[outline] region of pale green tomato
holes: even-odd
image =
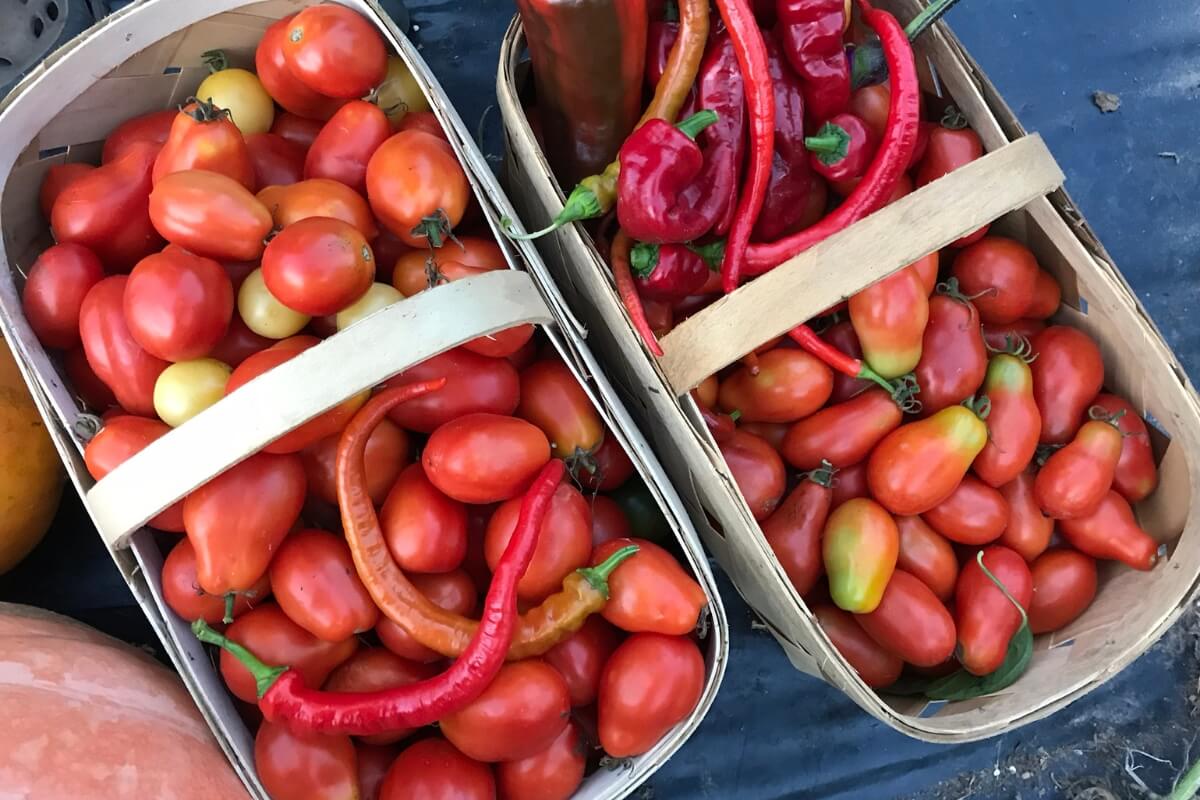
[[[256,334],[271,339],[283,339],[296,334],[308,324],[311,317],[286,307],[270,293],[265,284],[261,268],[257,268],[247,276],[238,293],[238,312],[248,328]]]

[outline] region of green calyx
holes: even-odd
[[[1106,409],[1098,405],[1089,407],[1088,416],[1090,420],[1106,422],[1119,430],[1119,420],[1126,415],[1126,409],[1120,409],[1114,413],[1111,413]]]
[[[532,233],[519,233],[512,230],[513,219],[506,217],[502,219],[502,227],[510,239],[525,241],[535,240],[551,233],[573,222],[599,217],[605,212],[595,192],[586,186],[581,184],[576,186],[568,198],[562,210],[546,228]]]
[[[1008,333],[1005,337],[1003,347],[995,348],[985,342],[985,348],[995,355],[1010,355],[1026,364],[1030,364],[1037,359],[1038,354],[1034,352],[1031,344],[1028,338],[1019,334]]]
[[[630,251],[630,266],[635,276],[645,279],[649,277],[658,265],[660,258],[660,248],[658,244],[638,243]]]
[[[203,63],[207,66],[211,73],[215,73],[229,68],[230,64],[228,56],[224,50],[218,49],[214,49],[203,52],[201,56]]]
[[[576,571],[584,577],[593,588],[607,600],[609,596],[608,580],[614,570],[627,559],[639,551],[639,547],[635,545],[629,545],[616,551],[603,562],[593,567],[582,568]]]
[[[941,126],[950,130],[963,130],[969,126],[969,122],[961,110],[956,105],[951,105],[946,108],[940,121]]]
[[[844,128],[828,121],[819,130],[816,136],[805,137],[805,148],[816,154],[819,161],[826,166],[831,166],[840,162],[846,158],[852,138]]]
[[[192,623],[191,628],[194,635],[202,642],[218,646],[232,655],[249,670],[256,682],[257,695],[260,700],[275,683],[290,668],[272,666],[265,664],[246,648],[217,632],[203,620],[199,619]]]
[[[463,246],[454,235],[449,218],[444,209],[439,208],[431,215],[423,218],[419,224],[412,229],[411,235],[417,238],[423,238],[427,240],[430,247],[435,249],[443,246],[447,240],[455,241],[461,247]]]
[[[717,122],[719,118],[717,113],[712,110],[706,109],[697,112],[676,124],[676,128],[690,138],[694,140],[698,134],[706,128]]]
[[[697,246],[691,244],[687,245],[689,250],[701,257],[711,271],[718,271],[724,259],[725,249],[725,240],[717,240],[706,245]]]
[[[909,373],[889,382],[891,398],[904,413],[911,414],[919,414],[922,408],[922,402],[918,399],[921,389],[919,383],[914,373]]]
[[[180,112],[185,113],[197,122],[212,122],[231,117],[231,112],[227,109],[221,109],[214,104],[211,98],[204,100],[193,96],[188,98],[179,108]],[[187,106],[194,103],[194,108],[186,110]]]
[[[803,474],[802,478],[809,480],[825,488],[832,488],[836,475],[839,470],[835,467],[827,460],[822,460],[821,464],[815,469]]]

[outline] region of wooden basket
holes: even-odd
[[[255,46],[268,25],[316,0],[207,0],[147,0],[116,13],[53,55],[0,105],[0,228],[0,261],[9,266],[0,273],[0,324],[42,411],[75,485],[123,575],[252,797],[267,798],[254,770],[253,740],[212,662],[188,628],[165,604],[160,577],[164,558],[155,533],[142,526],[158,512],[282,434],[357,393],[458,344],[522,323],[536,323],[553,343],[635,465],[672,526],[688,566],[704,588],[709,601],[705,689],[696,709],[645,755],[590,776],[575,797],[590,800],[624,797],[668,759],[694,731],[715,697],[728,657],[728,628],[716,586],[701,545],[678,496],[586,346],[556,289],[528,272],[502,236],[497,236],[512,268],[441,286],[386,308],[267,373],[159,439],[98,483],[89,478],[74,431],[83,409],[62,377],[56,360],[41,347],[23,316],[20,295],[24,273],[51,240],[36,201],[42,178],[51,164],[98,159],[102,139],[125,118],[182,103],[207,73],[200,54],[220,46],[237,65],[252,65]],[[463,123],[415,49],[372,0],[340,0],[375,23],[418,80],[446,132],[494,233],[499,215],[512,211]]]
[[[641,343],[616,296],[608,269],[582,225],[572,225],[536,243],[569,303],[590,326],[590,344],[605,357],[605,368],[656,446],[706,543],[748,603],[761,615],[795,666],[838,687],[872,715],[903,733],[934,742],[963,742],[999,734],[1054,712],[1102,683],[1144,652],[1174,621],[1196,591],[1200,562],[1200,520],[1194,512],[1200,451],[1200,404],[1186,375],[1134,295],[1060,187],[1063,177],[1038,135],[1026,135],[989,82],[945,27],[938,25],[921,39],[918,56],[930,62],[942,85],[982,138],[987,156],[906,197],[739,289],[677,326],[661,343],[665,354],[657,363]],[[867,687],[833,648],[775,559],[687,392],[707,376],[855,292],[995,219],[996,230],[1024,241],[1064,288],[1059,320],[1086,331],[1100,343],[1107,371],[1106,385],[1125,396],[1159,426],[1153,436],[1161,474],[1161,488],[1135,510],[1141,523],[1171,550],[1168,558],[1149,574],[1112,564],[1102,564],[1100,592],[1088,612],[1064,630],[1037,638],[1032,666],[1016,684],[998,694],[959,702],[937,703],[880,694]],[[561,210],[564,197],[534,139],[519,99],[526,82],[521,25],[515,19],[502,45],[497,91],[507,135],[507,182],[528,231],[543,228]],[[907,21],[922,7],[916,0],[888,0],[877,3]]]

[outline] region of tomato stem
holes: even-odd
[[[802,477],[826,488],[832,488],[836,475],[839,470],[828,461],[823,459],[817,468],[806,473]]]
[[[227,53],[221,49],[212,49],[202,53],[202,61],[209,69],[212,74],[229,68],[229,61]]]
[[[983,558],[984,552],[981,550],[977,552],[976,561],[985,575],[1003,594],[1018,610],[1022,618],[1022,624],[1027,624],[1028,620],[1026,611],[1018,601],[1013,596],[1004,584],[989,569],[984,563]]]
[[[273,667],[264,663],[245,647],[215,631],[202,618],[193,622],[191,628],[194,635],[202,642],[215,645],[228,652],[242,663],[255,679],[257,690],[257,695],[260,699],[288,669],[288,667]]]
[[[455,236],[448,216],[444,209],[439,208],[433,214],[423,218],[419,224],[412,229],[411,235],[418,238],[426,238],[432,250],[442,247],[447,239],[453,241],[465,251],[465,245]]]
[[[608,580],[614,570],[624,561],[639,551],[639,547],[635,545],[629,545],[616,551],[607,559],[598,565],[577,570],[579,574],[583,576],[593,588],[607,600],[609,596]]]

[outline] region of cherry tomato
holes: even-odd
[[[396,126],[396,132],[413,130],[424,132],[448,142],[446,134],[436,115],[430,111],[410,111]]]
[[[987,675],[999,668],[1005,659],[1011,639],[1022,625],[1022,614],[1005,595],[984,573],[974,556],[964,565],[957,584],[955,598],[955,617],[958,639],[957,657],[964,668],[974,675]],[[983,550],[983,563],[1023,609],[1029,609],[1033,591],[1032,576],[1024,559],[1014,551],[1001,546],[991,546]]]
[[[953,595],[958,574],[958,561],[950,541],[938,533],[920,517],[899,517],[895,520],[899,534],[899,549],[897,568],[915,576],[923,582],[944,602],[948,602]]]
[[[366,178],[368,200],[377,218],[403,241],[413,247],[425,246],[429,237],[420,230],[426,220],[444,216],[444,223],[453,229],[462,219],[470,196],[469,185],[464,172],[453,151],[443,139],[418,131],[403,131],[390,137],[375,152],[368,164]]]
[[[989,236],[964,249],[954,261],[952,272],[964,294],[971,297],[985,323],[996,325],[1011,324],[1025,316],[1034,299],[1040,267],[1033,253],[1021,243],[1003,237]]]
[[[244,137],[265,133],[270,130],[275,113],[273,100],[254,73],[244,69],[227,67],[218,70],[204,79],[194,93],[196,97],[228,112],[229,117]]]
[[[391,134],[391,127],[386,116],[379,106],[362,100],[352,100],[339,109],[326,123],[309,149],[305,161],[304,178],[323,178],[341,182],[361,194],[366,192],[366,175],[367,163],[378,148]]]
[[[372,629],[378,620],[380,613],[357,575],[349,547],[342,538],[321,530],[307,529],[291,533],[285,540],[270,564],[269,574],[276,601],[291,620],[324,641],[335,642]]]
[[[192,102],[181,108],[174,121],[169,135],[154,163],[152,178],[155,185],[169,174],[190,170],[202,170],[225,175],[252,192],[255,188],[254,167],[242,135],[226,111],[206,103]]]
[[[649,751],[670,729],[689,715],[699,702],[704,686],[705,669],[703,656],[695,643],[688,637],[638,632],[624,641],[609,659],[602,674],[598,697],[598,724],[600,744],[609,756],[619,758],[637,756]]]
[[[1033,591],[1031,603],[1028,612],[1030,629],[1036,635],[1060,630],[1080,616],[1093,601],[1097,587],[1097,570],[1095,560],[1084,554],[1070,549],[1053,549],[1042,554],[1031,565]]]
[[[83,347],[89,364],[99,378],[111,388],[120,405],[131,413],[149,417],[155,414],[153,399],[155,381],[169,363],[146,352],[132,336],[123,312],[123,297],[128,280],[128,276],[111,276],[98,282],[87,292],[80,307],[79,328]]]
[[[999,353],[990,360],[983,391],[992,403],[987,423],[989,433],[988,442],[973,463],[973,471],[988,485],[998,488],[1014,480],[1031,461],[1036,451],[1041,430],[1041,416],[1034,395],[1034,382],[1029,365],[1023,358],[1009,353]]]
[[[170,428],[159,420],[129,415],[120,415],[106,421],[100,432],[89,441],[84,451],[85,464],[91,477],[98,481],[122,463],[168,432]],[[175,533],[184,533],[182,501],[164,510],[147,524],[157,529]]]
[[[1074,328],[1056,325],[1046,328],[1032,340],[1033,351],[1038,355],[1031,365],[1034,382],[1034,394],[1042,419],[1041,444],[1064,444],[1071,440],[1081,425],[1086,412],[1100,391],[1104,377],[1104,366],[1098,346],[1086,333]]]
[[[171,364],[160,374],[155,384],[153,399],[156,415],[170,426],[177,427],[220,400],[223,396],[231,371],[229,366],[214,359],[202,358]]]
[[[360,298],[374,282],[375,271],[374,257],[366,240],[356,228],[342,220],[324,217],[302,219],[284,228],[268,244],[262,257],[262,276],[269,292],[287,307],[312,317],[338,313]]]
[[[328,118],[344,101],[337,101],[326,116],[321,118],[306,118],[286,111],[277,115],[270,132],[277,135],[302,147],[305,154],[315,139],[323,125],[319,119]]]
[[[834,509],[827,519],[822,536],[822,551],[825,570],[828,576],[831,597],[838,607],[859,614],[869,613],[878,606],[897,562],[899,543],[899,534],[895,521],[883,507],[870,499],[860,498],[848,501]]]
[[[524,491],[540,469],[551,457],[549,441],[540,429],[524,420],[487,413],[473,413],[454,419],[438,428],[429,439],[421,459],[429,480],[444,493],[460,502],[475,503],[498,502],[516,497]]]
[[[150,354],[168,361],[182,361],[200,358],[212,351],[225,336],[233,313],[234,297],[229,275],[222,266],[212,259],[194,255],[171,244],[163,252],[143,258],[133,269],[126,284],[123,301],[124,314],[132,336]]]
[[[1117,491],[1109,491],[1096,509],[1086,516],[1077,518],[1060,520],[1057,528],[1073,547],[1094,558],[1120,561],[1135,569],[1147,571],[1153,568],[1159,559],[1159,545],[1139,525],[1128,502]]]
[[[151,215],[148,211],[148,198],[151,193],[151,173],[158,146],[148,143],[135,143],[118,158],[78,177],[63,189],[56,199],[50,215],[52,233],[58,243],[76,243],[89,248],[111,272],[127,271],[143,257],[159,249],[162,241],[151,222]]]
[[[592,516],[588,503],[574,486],[563,484],[556,489],[550,508],[541,528],[533,558],[517,585],[518,598],[536,604],[559,590],[565,577],[574,570],[586,566],[592,550]],[[484,545],[487,564],[494,571],[501,559],[516,528],[523,498],[517,497],[503,503],[493,514],[487,528]]]
[[[929,300],[929,321],[924,333],[921,360],[914,370],[920,390],[918,397],[922,407],[922,413],[927,416],[972,396],[984,382],[988,359],[979,318],[974,303],[960,295],[939,292]]]
[[[791,422],[810,415],[822,407],[829,398],[833,384],[832,370],[815,357],[802,350],[789,348],[777,348],[764,353],[758,359],[758,373],[753,375],[751,370],[743,365],[721,383],[718,398],[719,407],[726,412],[740,411],[742,420],[749,422]]]
[[[606,429],[600,444],[590,455],[589,464],[584,465],[577,477],[582,488],[598,491],[611,491],[623,485],[634,474],[634,465],[616,436]]]
[[[872,639],[889,652],[918,667],[935,667],[944,663],[954,652],[956,644],[956,630],[954,620],[947,609],[928,586],[915,576],[898,569],[893,574],[878,606],[872,613],[856,616],[856,620]]]
[[[910,266],[860,291],[849,299],[848,304],[850,318],[867,363],[884,378],[890,379],[902,376],[916,368],[922,356],[923,335],[929,316],[929,299],[920,274]]]
[[[166,141],[178,112],[177,108],[173,108],[149,113],[128,119],[112,131],[105,140],[101,157],[102,165],[114,162],[139,143],[148,143],[154,146],[155,155]]]
[[[167,605],[184,620],[192,621],[202,619],[213,625],[221,623],[225,613],[225,601],[223,597],[206,593],[199,585],[197,576],[195,551],[189,539],[183,538],[171,549],[164,562],[162,572],[162,592]],[[232,613],[235,618],[263,602],[270,596],[271,590],[269,579],[265,574],[253,587],[236,597]]]
[[[80,162],[69,162],[67,163],[51,165],[47,170],[39,191],[39,204],[45,219],[50,221],[54,203],[65,188],[78,178],[94,170],[96,166]]]
[[[633,536],[633,531],[629,518],[618,504],[610,498],[604,495],[596,495],[591,498],[592,526],[592,543],[594,547],[613,539],[626,538]]]
[[[66,243],[52,246],[41,253],[30,269],[22,295],[23,309],[30,326],[44,347],[63,349],[74,347],[80,343],[80,312],[83,301],[90,289],[104,278],[104,269],[96,255],[82,245]]]
[[[891,92],[887,85],[879,84],[859,88],[852,93],[849,110],[865,122],[878,139],[882,139],[887,129]]]
[[[486,762],[511,761],[530,757],[546,749],[566,727],[569,717],[570,701],[567,683],[556,670],[541,660],[531,659],[505,665],[490,685],[472,702],[460,710],[444,717],[440,723],[441,730],[448,740],[469,757]]]
[[[1000,487],[1000,492],[1009,506],[1009,521],[998,543],[1017,552],[1028,561],[1034,561],[1048,546],[1054,531],[1054,521],[1042,512],[1034,496],[1035,467],[1029,466],[1011,482]]]
[[[1123,437],[1121,455],[1117,465],[1112,487],[1129,501],[1135,503],[1150,495],[1158,485],[1158,473],[1146,424],[1135,407],[1125,399],[1111,394],[1101,394],[1096,399],[1094,405],[1113,415],[1124,412],[1116,421]]]
[[[380,516],[383,533],[392,556],[401,567],[409,572],[430,573],[448,572],[457,569],[465,556],[467,541],[467,514],[462,504],[446,496],[429,481],[421,464],[417,463],[405,468],[387,494]]]
[[[437,673],[437,669],[425,664],[408,661],[383,648],[365,648],[359,650],[330,674],[322,689],[331,692],[374,692],[410,684],[431,678]],[[392,733],[363,737],[362,741],[376,745],[389,744],[400,741],[417,729],[404,729]]]
[[[263,254],[263,241],[273,224],[270,213],[243,185],[222,174],[197,170],[170,173],[157,181],[150,195],[149,210],[155,229],[167,240],[197,254],[221,260],[245,261],[257,259]]]
[[[390,285],[376,282],[370,284],[366,292],[356,301],[336,314],[336,329],[341,331],[383,309],[404,299],[402,295]]]
[[[871,639],[857,622],[855,616],[831,604],[820,604],[812,607],[812,612],[824,632],[836,649],[868,686],[878,689],[890,686],[898,679],[903,669],[904,662]]]
[[[966,475],[950,495],[937,505],[922,514],[924,520],[941,535],[957,543],[976,546],[995,541],[1001,535],[1008,523],[1010,512],[1006,501],[999,491],[970,475]]]
[[[341,800],[358,797],[358,772],[354,745],[348,736],[311,734],[303,736],[292,733],[286,726],[264,722],[258,731],[255,740],[255,766],[263,786],[273,800]]]
[[[581,784],[585,773],[587,747],[576,723],[570,723],[546,750],[526,758],[514,761],[503,762],[496,767],[496,775],[501,797],[528,800],[569,800]]]
[[[1057,312],[1061,304],[1061,287],[1053,275],[1044,269],[1040,269],[1038,273],[1031,304],[1024,313],[1024,317],[1042,320],[1047,319]]]
[[[546,652],[544,659],[563,676],[567,684],[572,706],[577,708],[591,705],[596,699],[604,666],[623,639],[623,634],[599,616],[590,616],[579,630]]]
[[[289,15],[270,25],[264,32],[255,52],[255,71],[263,86],[274,100],[289,113],[276,115],[273,130],[276,134],[284,116],[294,119],[319,120],[327,119],[346,101],[323,95],[307,86],[296,77],[286,63],[283,53],[283,45],[295,15]]]
[[[684,635],[690,633],[697,625],[700,613],[708,601],[703,589],[669,552],[652,542],[642,539],[617,539],[598,545],[592,554],[591,563],[597,566],[622,548],[634,545],[639,550],[617,566],[609,578],[610,597],[601,613],[607,621],[625,631]]]
[[[863,461],[883,438],[900,426],[904,414],[893,398],[883,389],[873,388],[845,401],[825,408],[791,426],[784,439],[781,452],[790,465],[803,470],[816,469],[824,459],[837,468],[848,467]]]
[[[358,647],[358,639],[353,636],[339,642],[326,642],[317,638],[290,620],[278,605],[269,602],[259,605],[235,620],[225,632],[228,637],[248,649],[264,662],[270,664],[288,665],[299,672],[307,686],[316,687],[322,685],[331,672],[353,655]],[[220,657],[220,671],[231,693],[239,699],[252,704],[257,701],[257,688],[253,677],[237,658],[222,650]]]
[[[298,144],[274,133],[256,133],[246,137],[245,142],[255,175],[255,185],[261,187],[292,185],[302,180],[305,155],[304,149]]]
[[[264,448],[266,453],[292,453],[297,452],[332,434],[342,431],[370,394],[368,390],[345,400],[340,404],[287,433]],[[289,360],[319,343],[316,338],[304,336],[297,336],[282,341],[267,349],[249,357],[232,373],[226,388],[226,396],[255,378]]]
[[[719,445],[722,454],[755,519],[761,522],[772,514],[782,498],[786,487],[786,471],[781,457],[766,441],[738,429],[730,439]]]
[[[556,358],[536,362],[525,369],[520,376],[520,400],[516,412],[518,416],[538,426],[550,440],[552,456],[565,459],[577,459],[596,450],[605,434],[605,428],[585,391],[566,365]]]
[[[65,373],[70,386],[84,406],[96,412],[102,412],[118,404],[112,391],[95,373],[87,361],[86,354],[82,347],[76,347],[65,353],[63,361]]]
[[[1105,419],[1090,419],[1079,430],[1071,442],[1051,455],[1036,475],[1033,493],[1040,508],[1049,516],[1056,519],[1084,517],[1095,509],[1110,489],[1123,448],[1123,436],[1116,424]]]
[[[485,270],[505,269],[508,265],[503,252],[495,242],[487,237],[462,236],[457,243],[449,242],[439,248],[410,250],[401,255],[395,263],[392,275],[392,283],[404,296],[411,296],[451,279],[442,273],[442,269],[451,264]]]
[[[762,523],[762,530],[765,538],[798,594],[803,596],[811,590],[824,573],[821,539],[830,510],[832,501],[831,474],[817,473],[806,477],[788,496],[774,513]]]
[[[383,420],[372,432],[367,442],[364,459],[367,491],[375,505],[383,503],[393,485],[409,462],[410,443],[408,434],[389,420]],[[307,447],[301,454],[307,475],[310,493],[328,503],[337,504],[337,498],[334,471],[339,434],[332,434]]]
[[[474,613],[479,595],[472,579],[463,569],[450,572],[431,574],[413,574],[408,576],[411,582],[435,605],[457,614],[468,615]],[[433,663],[443,659],[440,654],[421,645],[399,625],[386,617],[381,617],[376,627],[376,632],[381,642],[387,649],[403,658],[421,663]]]
[[[390,379],[386,385],[392,387],[444,377],[447,384],[440,389],[396,406],[390,413],[391,419],[404,427],[417,432],[429,433],[451,420],[473,413],[482,412],[509,416],[516,410],[520,396],[520,381],[517,371],[506,360],[484,357],[458,347],[429,359]]]
[[[252,333],[263,338],[281,340],[293,336],[307,326],[312,317],[289,308],[272,295],[266,286],[261,267],[251,272],[242,283],[237,296],[238,315]]]
[[[327,97],[340,98],[356,98],[365,95],[381,83],[387,72],[387,55],[383,38],[371,22],[354,10],[334,4],[308,6],[289,21],[281,46],[285,64],[295,78],[308,88]]]
[[[929,129],[928,140],[924,156],[919,165],[916,175],[916,185],[922,187],[970,162],[980,158],[983,153],[982,141],[974,131],[968,128],[950,128],[943,125],[935,125]],[[957,247],[965,247],[986,235],[991,225],[987,225],[952,244]]]
[[[936,506],[952,494],[987,441],[987,427],[973,410],[958,405],[948,407],[925,419],[904,425],[887,435],[872,453],[868,462],[868,484],[872,495],[893,514],[902,515],[922,514]]]
[[[421,740],[411,745],[392,764],[380,790],[379,800],[411,800],[415,798],[443,798],[457,800],[496,800],[496,782],[491,766],[466,756],[453,745],[440,737]]]
[[[429,103],[417,81],[403,59],[397,56],[389,56],[387,60],[387,70],[384,80],[377,89],[377,101],[384,110],[390,122],[394,128],[399,125],[411,114],[420,113],[432,114],[429,110]]]
[[[821,333],[821,338],[852,358],[862,358],[863,354],[852,324],[849,320],[844,320],[831,326]],[[875,385],[870,381],[847,376],[836,371],[833,376],[833,387],[829,400],[831,404],[841,403],[870,388]]]

